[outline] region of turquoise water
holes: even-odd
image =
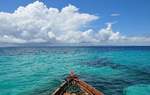
[[[83,80],[90,84],[96,88],[102,91],[107,95],[150,95],[150,55],[150,47],[11,47],[13,48],[0,48],[0,95],[50,95],[61,83],[69,73],[71,69]]]

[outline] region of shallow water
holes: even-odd
[[[0,95],[47,95],[52,93],[61,83],[69,73],[71,69],[77,74],[78,74],[81,79],[92,85],[96,88],[102,91],[107,95],[149,95],[150,91],[150,47],[14,47],[8,48],[0,48]]]

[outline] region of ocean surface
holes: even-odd
[[[104,93],[106,95],[150,95],[150,47],[138,46],[139,47],[133,46],[135,47],[129,46],[121,46],[113,47],[115,46],[89,47],[68,47],[4,47],[0,47],[0,95],[50,95],[63,81],[72,69],[80,78]]]

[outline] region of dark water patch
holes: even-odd
[[[121,69],[128,68],[126,65],[118,64],[112,62],[111,59],[107,58],[100,58],[98,59],[93,61],[83,62],[79,64],[86,65],[92,67],[103,67],[108,66],[114,69]]]
[[[112,59],[106,58],[100,58],[98,59],[93,61],[83,62],[79,63],[82,65],[86,65],[92,67],[99,67],[97,68],[102,67],[103,67],[107,66],[113,68],[111,69],[123,70],[127,70],[133,72],[137,72],[141,74],[142,75],[150,75],[150,68],[149,70],[150,66],[150,65],[145,65],[147,66],[142,67],[142,64],[141,66],[139,65],[133,65],[123,64],[115,63],[112,61],[110,60]]]
[[[150,66],[150,65],[145,65],[147,66],[143,65],[131,65],[130,68],[131,69],[135,71],[136,72],[138,72],[142,74],[149,74],[150,76],[150,68],[149,70]]]
[[[111,64],[112,66],[111,62],[112,61],[110,61],[106,58],[100,58],[100,59],[88,62],[82,62],[81,64],[90,66],[95,67],[99,67],[106,66]]]
[[[106,79],[102,77],[92,76],[86,76],[88,77],[84,77],[87,83],[88,83],[96,88],[101,91],[106,95],[122,95],[123,90],[121,90],[125,87],[123,86],[126,86],[126,82],[125,84],[124,82],[120,80],[116,80]]]
[[[150,74],[149,69],[146,69],[139,65],[140,66],[136,65],[126,65],[118,64],[111,62],[109,59],[105,58],[101,58],[103,59],[99,59],[95,61],[86,62],[82,63],[82,65],[86,65],[92,67],[99,68],[107,66],[113,69],[114,70],[124,71],[121,73],[123,74],[119,76],[121,77],[111,78],[109,76],[109,78],[105,76],[94,75],[88,74],[81,74],[81,78],[86,81],[88,81],[86,82],[92,85],[96,88],[103,91],[106,95],[123,95],[123,90],[128,87],[133,85],[142,84],[150,84]],[[150,67],[145,67],[148,68]]]
[[[150,81],[141,79],[134,77],[134,79],[129,78],[132,76],[129,76],[128,78],[112,79],[102,78],[104,77],[90,76],[89,75],[83,78],[87,83],[88,83],[96,88],[101,91],[104,92],[105,95],[123,95],[123,90],[128,87],[134,85],[143,83],[142,84],[146,83],[144,84],[146,84],[150,83]],[[140,76],[143,77],[145,76]]]

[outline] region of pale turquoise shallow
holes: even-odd
[[[136,47],[122,47],[124,46],[118,47],[110,47],[105,47],[14,47],[0,48],[0,95],[49,95],[56,89],[69,73],[71,69],[83,80],[94,86],[96,88],[102,91],[107,95],[150,95],[150,55],[150,47],[144,47],[140,46]]]

